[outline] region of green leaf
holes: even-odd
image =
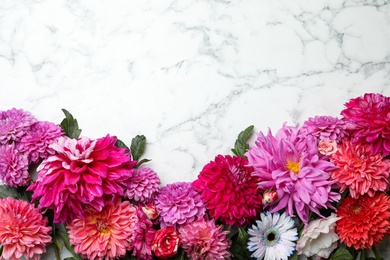
[[[146,144],[146,137],[143,135],[137,135],[137,136],[133,138],[131,144],[130,148],[133,159],[138,161],[139,159],[143,154],[145,150]]]
[[[79,137],[81,133],[82,130],[80,129],[79,128],[77,120],[67,111],[68,110],[63,109],[62,110],[65,115],[65,117],[62,121],[60,125],[64,132],[66,136],[67,136],[74,139]]]
[[[332,255],[331,260],[353,260],[353,257],[349,251],[343,248],[338,248],[335,253]]]
[[[126,148],[127,150],[131,150],[130,149],[124,142],[119,139],[118,138],[115,144],[116,147],[121,148]]]
[[[137,165],[135,167],[137,168],[144,163],[151,161],[150,159],[143,159],[139,161],[138,161]]]
[[[19,199],[21,195],[18,192],[17,188],[12,187],[5,185],[0,185],[0,198],[5,198],[10,197],[14,198]]]
[[[293,255],[288,258],[290,260],[298,260],[299,259],[297,254],[296,251],[295,251]]]
[[[248,127],[238,135],[237,139],[234,146],[234,150],[233,148],[232,151],[235,155],[242,157],[245,157],[245,154],[248,149],[249,149],[249,145],[247,143],[248,139],[249,139],[253,132],[254,126],[252,125]]]
[[[62,230],[57,230],[57,233],[61,238],[64,242],[64,243],[65,246],[68,250],[73,256],[75,260],[83,260],[83,258],[74,251],[73,247],[70,243],[69,238],[67,232],[61,231]]]
[[[238,234],[236,239],[232,239],[232,245],[230,249],[233,255],[234,255],[234,259],[244,260],[249,259],[251,259],[251,254],[247,248],[247,243],[249,235],[248,234],[245,230],[244,228],[240,227],[238,230]]]

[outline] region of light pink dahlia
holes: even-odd
[[[28,154],[31,161],[37,164],[40,158],[45,159],[50,155],[54,155],[55,153],[54,149],[50,147],[50,145],[57,142],[59,138],[64,135],[61,128],[53,123],[44,121],[40,121],[33,124],[28,132],[23,136],[18,144],[18,149],[22,152],[24,152]]]
[[[213,220],[208,220],[200,219],[193,222],[190,222],[183,226],[179,228],[179,233],[182,245],[182,247],[189,257],[194,260],[228,260],[232,258],[232,255],[229,250],[230,245],[230,241],[227,237],[228,231],[223,231],[221,226],[216,226],[215,221]]]
[[[47,226],[48,222],[46,218],[34,207],[34,205],[22,200],[17,200],[13,198],[6,198],[4,199],[0,199],[0,244],[3,248],[1,259],[14,260],[21,259],[23,255],[26,259],[39,260],[42,254],[46,252],[46,248],[51,242],[51,227]]]
[[[353,143],[361,143],[370,145],[373,154],[380,152],[384,156],[390,154],[390,97],[386,97],[381,94],[368,93],[363,96],[352,99],[344,105],[347,107],[341,112],[342,118],[347,124],[347,129],[353,138]]]
[[[70,242],[74,247],[75,252],[82,255],[85,258],[97,260],[109,260],[118,258],[126,255],[126,251],[131,248],[133,234],[135,225],[137,221],[136,209],[127,201],[121,202],[119,198],[113,202],[109,200],[100,212],[92,207],[87,207],[84,212],[84,216],[74,218],[67,226]]]
[[[192,187],[190,182],[178,182],[176,183],[169,184],[162,188],[156,198],[155,203],[157,209],[160,213],[160,224],[162,228],[168,226],[174,226],[176,227],[203,217],[205,213],[205,207],[202,201],[199,193]]]
[[[219,155],[214,158],[216,159],[204,166],[197,179],[192,184],[196,191],[201,192],[201,199],[205,204],[210,216],[213,218],[222,220],[224,224],[241,226],[252,221],[262,209],[262,195],[257,186],[259,178],[251,173],[255,170],[248,166],[248,159],[237,156],[225,156]]]
[[[137,221],[134,226],[134,230],[132,240],[133,242],[130,249],[132,250],[132,255],[136,257],[137,259],[142,260],[149,260],[153,259],[152,254],[152,244],[156,231],[153,227],[152,221],[148,219],[141,206],[140,205],[136,207]]]
[[[352,198],[357,198],[363,194],[367,194],[371,197],[375,195],[376,191],[387,191],[389,187],[390,160],[384,158],[380,153],[372,154],[372,152],[369,145],[363,144],[358,144],[354,145],[351,141],[346,140],[338,146],[338,150],[330,157],[332,161],[338,168],[331,172],[331,176],[337,183],[341,187],[339,192],[343,192],[348,188]]]
[[[274,213],[282,209],[286,211],[289,216],[294,216],[296,212],[302,221],[307,225],[309,212],[312,211],[320,215],[319,209],[324,208],[334,208],[331,203],[340,200],[340,194],[336,192],[332,191],[335,181],[330,179],[329,172],[335,169],[335,166],[329,161],[319,158],[318,153],[317,142],[314,137],[308,136],[303,139],[299,131],[298,127],[291,127],[284,125],[274,137],[270,130],[266,137],[260,132],[255,143],[247,153],[249,164],[254,167],[255,171],[253,174],[259,178],[258,187],[263,190],[277,190],[279,201],[269,205],[270,212]]]
[[[0,179],[6,184],[13,187],[26,186],[30,183],[31,177],[28,171],[28,166],[29,164],[27,154],[21,153],[16,149],[14,143],[9,145],[0,145]]]
[[[0,111],[0,144],[7,144],[11,142],[19,141],[19,140],[30,128],[30,127],[36,120],[30,113],[21,109],[12,108],[12,109],[5,111]]]
[[[154,195],[160,190],[160,180],[157,174],[151,169],[146,167],[144,168],[140,168],[134,169],[133,175],[131,179],[128,188],[127,186],[124,193],[124,197],[140,202],[146,202],[151,199],[153,199]]]
[[[27,189],[34,192],[33,199],[40,198],[39,205],[40,208],[49,208],[54,210],[54,223],[64,222],[84,215],[84,207],[91,206],[100,212],[105,204],[105,196],[112,200],[112,197],[123,195],[124,189],[132,175],[132,169],[136,163],[131,161],[126,149],[115,147],[116,137],[112,137],[108,136],[95,140],[84,137],[77,139],[72,139],[65,137],[61,137],[57,143],[50,146],[58,153],[49,157],[44,160],[37,169],[38,173],[38,179]]]
[[[339,142],[348,135],[346,131],[346,127],[345,122],[337,118],[330,116],[315,116],[314,118],[310,118],[304,122],[301,128],[300,132],[303,136],[310,135],[320,140],[334,140]]]

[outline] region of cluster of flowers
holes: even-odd
[[[3,196],[0,200],[0,259],[40,259],[49,244],[58,247],[54,234],[62,232],[55,227],[62,225],[66,235],[61,237],[76,259],[206,259],[298,259],[299,255],[321,259],[351,259],[359,253],[364,257],[368,249],[373,249],[376,259],[380,259],[375,248],[381,240],[390,234],[390,199],[389,195],[390,151],[390,98],[379,94],[365,94],[346,103],[340,119],[329,116],[316,116],[305,121],[301,127],[284,125],[276,134],[260,132],[251,147],[246,143],[254,127],[250,127],[239,135],[232,155],[218,155],[203,168],[194,182],[178,182],[161,187],[159,176],[149,167],[141,166],[138,153],[145,147],[128,148],[114,136],[107,136],[94,140],[69,134],[69,130],[49,122],[39,122],[28,112],[16,109],[0,112],[0,178],[5,185],[0,187],[13,187],[30,195],[25,201],[15,196]],[[37,177],[31,177],[32,166],[36,166]],[[136,140],[134,145],[143,143]]]

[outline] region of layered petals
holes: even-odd
[[[57,223],[67,221],[77,217],[83,217],[85,206],[91,206],[98,211],[102,210],[106,199],[110,200],[114,197],[123,195],[124,189],[127,185],[132,175],[132,169],[136,164],[130,160],[129,155],[125,153],[125,149],[115,147],[116,138],[108,136],[95,140],[91,140],[85,137],[77,139],[70,139],[66,137],[61,137],[57,143],[50,145],[56,152],[56,154],[45,159],[38,168],[38,179],[33,184],[29,186],[28,190],[33,191],[33,199],[40,198],[39,203],[39,208],[49,208],[54,210],[54,222]]]

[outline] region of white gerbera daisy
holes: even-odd
[[[251,256],[259,260],[287,260],[290,255],[292,254],[295,249],[295,243],[298,239],[297,229],[293,220],[284,213],[280,215],[279,213],[272,214],[268,212],[261,213],[261,220],[257,220],[255,225],[248,229],[249,238],[248,247],[249,251],[255,251]]]

